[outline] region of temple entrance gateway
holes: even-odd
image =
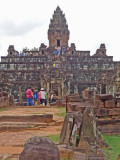
[[[57,40],[57,47],[60,46],[60,40]]]

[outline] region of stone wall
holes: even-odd
[[[72,56],[72,48],[61,57],[61,59],[55,60],[54,55],[54,49],[47,48],[47,55],[31,56],[32,55],[26,56],[13,56],[1,57],[0,70],[0,74],[5,76],[8,81],[8,83],[11,83],[13,87],[12,86],[13,91],[10,91],[13,93],[11,94],[15,96],[15,99],[18,99],[19,95],[18,96],[19,90],[18,92],[19,85],[23,88],[24,88],[23,98],[25,98],[25,91],[29,85],[31,85],[35,88],[37,86],[42,82],[40,81],[44,81],[44,86],[41,87],[45,87],[48,92],[52,91],[56,92],[57,96],[61,97],[66,95],[67,93],[72,94],[81,94],[83,89],[89,88],[96,91],[96,93],[101,93],[103,92],[100,85],[104,83],[106,88],[106,91],[111,93],[112,95],[114,90],[109,87],[110,83],[107,83],[107,81],[103,82],[103,79],[104,75],[109,75],[112,71],[114,74],[114,78],[117,72],[114,69],[117,64],[113,62],[112,57],[108,56],[104,57],[99,57],[90,56],[88,52],[89,51],[79,51],[74,50],[74,54]],[[57,91],[54,90],[54,85],[58,86],[57,87]],[[48,89],[47,85],[48,87],[47,81],[49,84],[49,89]],[[5,80],[3,76],[2,77],[3,81]],[[113,81],[110,82],[113,84]],[[59,91],[59,96],[58,93],[58,89]],[[119,83],[119,81],[116,82]],[[61,89],[58,88],[60,87]]]
[[[86,90],[82,92],[83,98],[84,101],[87,102],[94,107],[95,112],[97,117],[98,117],[97,124],[97,128],[104,134],[120,134],[120,92],[116,92],[115,91],[114,96],[111,94],[96,94],[92,91],[88,90]]]

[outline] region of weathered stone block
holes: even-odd
[[[8,97],[8,93],[6,92],[2,92],[3,96],[4,96]]]
[[[39,159],[43,160],[41,159],[50,160],[60,160],[59,156],[59,152],[58,148],[55,143],[52,142],[45,138],[39,137],[33,137],[30,139],[25,143],[23,152],[20,155],[19,160],[41,160]]]
[[[105,103],[105,107],[108,108],[114,108],[115,107],[115,103],[114,99],[110,100],[106,100]]]
[[[82,99],[85,100],[86,100],[86,92],[84,91],[82,91]]]
[[[59,148],[60,158],[68,160],[72,160],[73,156],[74,153],[72,148],[68,147],[66,147],[63,145],[59,145],[58,148]]]
[[[94,92],[88,89],[87,89],[83,91],[82,92],[82,99],[84,100],[88,100],[93,98],[94,94]]]
[[[96,115],[99,117],[104,117],[115,116],[119,116],[120,114],[120,108],[109,109],[105,108],[99,108],[101,109],[97,109],[97,111]]]
[[[103,134],[119,134],[120,132],[120,123],[118,124],[114,124],[110,123],[112,124],[106,124],[98,125],[98,127],[97,127],[101,132]]]
[[[93,155],[88,155],[88,160],[106,160],[106,158],[104,157],[102,157],[96,154],[91,154]]]
[[[9,98],[10,105],[14,105],[14,96],[11,95]]]
[[[120,107],[120,102],[117,102],[116,107],[120,108],[118,107]]]
[[[83,119],[81,131],[80,140],[78,145],[79,146],[77,147],[85,153],[97,152],[96,151],[96,121],[93,109],[92,107],[87,107],[84,112],[83,115]]]
[[[113,99],[113,95],[109,94],[100,94],[99,96],[101,100],[112,100]]]
[[[0,91],[0,97],[4,96],[3,95],[2,91],[1,93]]]
[[[73,160],[86,160],[86,155],[83,153],[75,151],[74,153]]]
[[[67,111],[77,111],[77,104],[71,103],[70,102],[67,106]]]
[[[72,94],[67,96],[68,100],[68,102],[80,102],[80,98],[79,94]]]
[[[82,120],[82,116],[81,112],[68,112],[65,117],[63,125],[60,136],[60,142],[61,144],[65,144],[71,146],[69,145],[75,146],[76,144],[76,139],[78,132],[79,132]]]
[[[120,160],[120,153],[117,158],[117,160]]]
[[[94,104],[97,108],[104,108],[105,106],[105,102],[100,100],[96,100]]]

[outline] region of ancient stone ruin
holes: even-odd
[[[14,98],[11,94],[10,96],[7,92],[2,91],[1,93],[0,91],[0,108],[7,107],[11,106],[9,105],[14,105]]]
[[[71,147],[71,159],[74,160],[77,155],[78,155],[79,158],[78,159],[82,156],[83,156],[82,160],[89,159],[93,160],[93,159],[97,160],[98,159],[103,160],[105,159],[105,155],[100,153],[102,152],[100,148],[101,147],[99,142],[100,138],[102,142],[102,140],[101,138],[98,134],[96,124],[97,121],[96,116],[95,116],[93,107],[87,105],[82,115],[81,111],[71,111],[67,112],[63,125],[61,132],[60,138],[60,142],[61,144],[65,144],[64,149],[66,149],[67,151],[68,146]],[[81,155],[82,154],[84,155]]]
[[[49,46],[44,45],[46,44],[41,43],[40,47],[31,49],[24,48],[21,52],[16,51],[14,45],[10,45],[8,48],[8,55],[5,57],[1,57],[0,70],[0,84],[2,84],[3,91],[6,91],[10,93],[10,95],[14,95],[15,101],[20,103],[25,101],[25,93],[26,89],[30,86],[38,88],[38,90],[43,86],[49,93],[53,92],[56,99],[63,97],[69,94],[81,94],[82,90],[88,88],[94,91],[99,94],[110,93],[108,94],[113,94],[120,91],[119,84],[120,84],[119,73],[120,67],[119,62],[113,62],[113,56],[107,56],[105,44],[101,44],[99,48],[94,55],[90,56],[90,51],[85,51],[77,50],[75,45],[73,42],[69,47],[69,39],[70,33],[65,16],[59,6],[58,6],[54,12],[52,19],[50,19],[49,29],[48,30],[48,34]]]
[[[59,155],[59,151],[57,145],[54,143],[45,138],[39,137],[34,137],[30,139],[25,143],[23,152],[20,155],[19,160],[60,160]]]
[[[109,134],[120,134],[120,80],[119,76],[120,66],[120,62],[113,61],[113,56],[107,56],[106,51],[106,47],[104,43],[99,45],[101,46],[96,51],[94,55],[90,55],[90,51],[85,51],[77,50],[75,45],[73,42],[69,47],[69,38],[70,34],[65,16],[59,6],[55,10],[49,25],[48,33],[49,47],[42,43],[39,48],[30,49],[24,48],[22,52],[15,51],[14,45],[10,45],[8,48],[8,55],[5,57],[1,57],[0,68],[0,107],[9,106],[13,101],[17,104],[23,105],[26,100],[25,90],[30,86],[39,90],[43,88],[49,93],[53,93],[57,106],[66,106],[66,114],[61,132],[59,150],[61,154],[68,153],[67,159],[78,160],[81,156],[81,160],[85,160],[86,158],[89,160],[104,160],[105,157],[101,150],[101,145],[102,141],[101,136],[102,133]],[[2,114],[0,117],[1,123],[3,120],[3,126],[0,127],[2,131],[10,130],[14,121],[14,131],[18,131],[20,126],[22,130],[27,129],[37,129],[41,127],[41,125],[46,126],[53,121],[53,115],[49,114],[47,115],[43,114],[35,115],[13,115],[10,117]],[[45,157],[51,160],[59,160],[59,154],[55,144],[43,138],[38,137],[34,137],[27,141],[23,151],[20,156],[20,160],[37,159],[47,156],[51,153],[51,158]],[[43,144],[47,150],[43,152]],[[9,121],[10,122],[6,125],[5,121]]]

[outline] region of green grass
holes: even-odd
[[[62,116],[65,117],[66,113],[64,112],[62,113],[57,113],[56,115]]]
[[[120,153],[120,135],[103,135],[103,138],[105,142],[109,145],[109,148],[105,148],[103,149],[105,153],[106,157],[106,160],[117,160],[117,158]]]
[[[53,142],[55,143],[60,141],[59,140],[60,135],[59,134],[57,135],[49,135],[45,137],[47,138]]]
[[[1,107],[0,112],[5,111],[8,109],[6,108],[2,108]]]
[[[61,116],[65,117],[66,113],[66,108],[64,107],[58,107],[60,108],[56,108],[58,109],[62,112],[60,113],[55,114]]]

